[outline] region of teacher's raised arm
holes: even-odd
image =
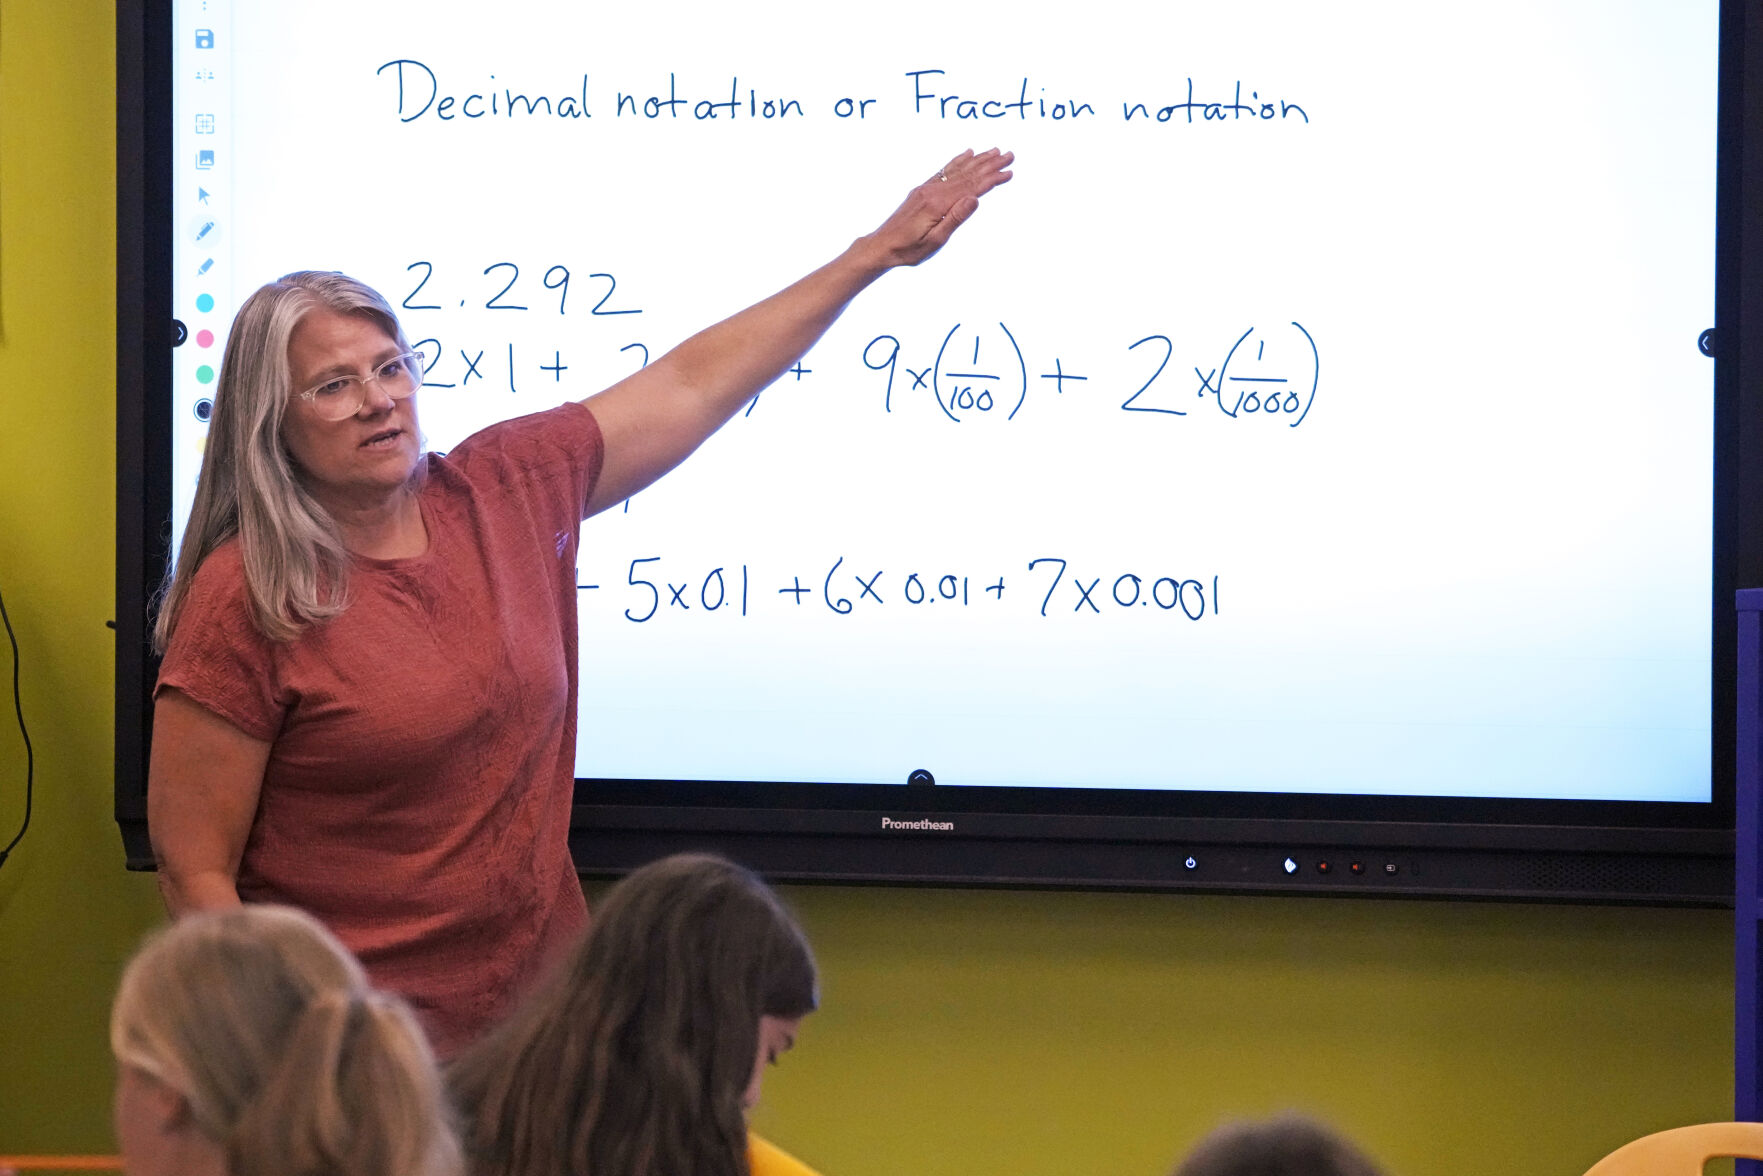
[[[978,153],[966,150],[913,190],[877,230],[857,239],[837,258],[778,293],[691,337],[647,367],[584,402],[593,412],[605,439],[604,465],[586,511],[591,515],[640,491],[681,462],[747,402],[809,350],[855,296],[890,268],[917,265],[937,252],[975,211],[983,194],[1011,178],[1012,153],[993,149]]]

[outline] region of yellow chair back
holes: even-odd
[[[1713,1158],[1740,1158],[1763,1159],[1763,1123],[1745,1122],[1720,1122],[1680,1127],[1645,1136],[1619,1148],[1589,1168],[1584,1176],[1700,1176],[1707,1161]]]

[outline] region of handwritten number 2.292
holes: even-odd
[[[482,271],[487,277],[504,268],[510,271],[506,281],[485,302],[484,309],[525,311],[531,309],[528,305],[505,300],[519,295],[512,293],[521,276],[519,264],[509,261],[493,263]],[[613,308],[608,305],[616,294],[617,280],[611,273],[597,272],[589,275],[590,279],[603,279],[607,284],[605,291],[588,311],[593,316],[617,316],[643,313],[640,308]],[[434,276],[435,266],[430,261],[417,261],[406,267],[408,272],[421,271],[420,281],[400,303],[405,310],[441,310],[440,303],[419,303],[415,301]],[[542,287],[558,294],[557,310],[560,316],[566,314],[571,272],[567,266],[558,263],[546,270],[541,281]]]

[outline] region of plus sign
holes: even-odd
[[[561,362],[560,352],[554,352],[554,361],[553,365],[540,365],[540,370],[551,371],[554,376],[554,381],[560,382],[560,372],[567,369],[567,365],[563,365]]]
[[[799,383],[803,375],[811,373],[812,369],[804,369],[799,359],[795,366],[788,370],[788,374],[794,374],[797,380]]]
[[[1063,372],[1060,360],[1055,359],[1055,373],[1042,374],[1041,378],[1056,380],[1056,392],[1063,393],[1063,383],[1067,380],[1085,381],[1088,377],[1069,374]]]

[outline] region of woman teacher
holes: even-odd
[[[633,495],[667,472],[806,352],[857,294],[888,270],[928,259],[1010,173],[1011,154],[964,152],[915,190],[879,228],[797,283],[689,339],[647,367],[585,401],[490,426],[442,456],[421,453],[414,398],[422,368],[384,298],[341,274],[295,273],[260,289],[241,307],[228,342],[191,519],[156,622],[155,642],[164,655],[156,696],[147,810],[162,892],[172,915],[247,901],[285,902],[314,912],[362,959],[376,983],[409,999],[446,1055],[472,1040],[582,927],[587,913],[566,844],[573,789],[578,665],[575,572],[580,520]]]

